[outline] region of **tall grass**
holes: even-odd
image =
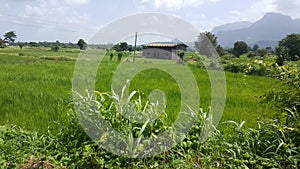
[[[73,73],[75,61],[59,59],[55,60],[43,59],[42,57],[64,57],[76,59],[79,53],[79,50],[63,49],[57,52],[53,52],[48,49],[43,48],[39,49],[31,48],[24,48],[21,50],[17,48],[5,48],[0,50],[0,106],[0,124],[14,124],[22,126],[28,129],[46,133],[49,126],[56,121],[63,122],[66,117],[66,113],[72,100],[71,91],[72,86],[71,81]],[[275,108],[266,104],[264,105],[259,103],[259,97],[268,91],[272,87],[275,80],[270,78],[251,76],[246,77],[242,74],[226,73],[227,83],[227,99],[222,121],[233,120],[240,122],[245,120],[247,125],[251,127],[257,127],[256,118],[266,118],[274,112]],[[155,87],[159,87],[166,92],[168,100],[167,113],[179,112],[178,104],[180,92],[174,80],[170,75],[158,70],[148,70],[140,73],[132,80],[130,90],[139,90],[145,94],[141,97],[147,97],[150,91]],[[101,64],[97,73],[96,90],[103,92],[110,91],[112,75],[120,62],[114,61],[110,61],[108,56]],[[211,92],[209,79],[206,70],[195,68],[191,68],[199,87],[200,92],[201,106],[205,108],[210,107]],[[21,56],[17,53],[25,53]]]
[[[58,59],[64,51],[60,51],[52,56],[48,49],[23,49],[24,53],[28,52],[29,57],[15,55],[16,48],[0,49],[0,78],[5,80],[0,81],[0,108],[1,124],[17,124],[36,131],[29,132],[14,125],[0,126],[0,168],[29,168],[47,166],[47,167],[68,168],[203,168],[298,168],[300,163],[299,130],[299,72],[292,70],[285,73],[286,88],[279,88],[278,92],[269,93],[265,98],[278,102],[278,106],[285,109],[273,117],[275,109],[272,105],[261,103],[259,97],[274,87],[275,79],[240,74],[226,73],[227,83],[227,100],[222,122],[217,131],[212,124],[211,116],[201,109],[197,112],[198,118],[186,138],[175,147],[154,157],[135,159],[117,156],[95,144],[86,134],[78,121],[78,115],[72,110],[71,95],[71,80],[75,61],[70,60]],[[118,63],[105,58],[103,64],[99,67],[96,85],[99,107],[109,124],[130,138],[124,141],[126,150],[132,157],[136,157],[137,148],[144,148],[140,138],[156,135],[156,129],[164,132],[164,127],[168,127],[163,114],[160,118],[161,123],[153,123],[148,120],[143,124],[138,124],[127,120],[120,115],[120,107],[125,108],[137,107],[140,112],[152,110],[147,101],[143,101],[152,89],[158,87],[165,91],[169,100],[167,110],[170,115],[178,109],[177,105],[179,89],[174,80],[166,73],[153,69],[141,72],[131,82],[130,89],[133,93],[139,88],[141,97],[132,95],[129,104],[119,104],[120,96],[113,93],[102,93],[110,91],[111,78]],[[210,85],[206,71],[202,69],[192,68],[200,89],[201,101],[201,106],[207,108],[210,104]],[[198,137],[211,135],[209,140],[205,142]],[[47,55],[50,59],[41,58],[38,51]],[[47,126],[55,126],[56,130],[48,130]],[[262,119],[271,117],[275,119],[260,121]],[[63,57],[76,58],[69,55]]]

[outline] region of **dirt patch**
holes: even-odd
[[[52,164],[51,164],[49,160],[46,160],[46,158],[42,158],[38,157],[40,158],[31,158],[30,160],[26,161],[25,162],[20,168],[21,169],[41,169],[39,168],[48,169],[65,169],[65,167],[59,167]]]

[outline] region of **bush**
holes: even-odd
[[[224,70],[227,71],[235,73],[244,72],[244,70],[246,67],[246,65],[242,64],[238,64],[234,63],[230,62],[232,63],[228,63],[224,65]]]
[[[112,61],[114,55],[111,51],[110,56],[110,61]]]
[[[123,52],[118,52],[117,57],[118,55],[118,61],[122,61],[121,60],[123,56]]]
[[[58,46],[52,46],[51,49],[51,51],[56,52],[61,48]]]
[[[246,128],[243,126],[245,122],[239,123],[231,121],[221,124],[226,126],[227,130],[225,136],[219,135],[211,139],[201,147],[200,145],[200,150],[203,154],[203,160],[206,165],[211,166],[211,163],[217,163],[219,168],[293,168],[297,168],[300,162],[300,149],[299,145],[296,145],[292,137],[288,137],[287,133],[289,129],[284,125],[278,122],[278,120],[269,120],[271,121],[261,122],[258,123],[259,127],[258,129]]]
[[[76,59],[70,57],[62,56],[41,56],[40,59],[48,60],[59,61],[75,61]]]
[[[19,56],[25,56],[25,54],[23,53],[19,53]]]

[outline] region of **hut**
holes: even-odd
[[[161,59],[163,59],[174,60],[178,58],[178,55],[179,51],[186,51],[187,47],[189,47],[185,44],[180,42],[153,42],[155,43],[151,43],[145,44],[143,45],[142,56],[146,58]]]

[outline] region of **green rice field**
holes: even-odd
[[[21,126],[28,130],[33,130],[44,133],[48,130],[57,130],[53,127],[56,122],[63,123],[66,118],[66,114],[72,107],[72,80],[75,63],[80,51],[77,49],[61,49],[57,52],[53,52],[48,48],[32,48],[26,47],[21,50],[16,47],[7,47],[0,50],[0,125],[13,124]],[[238,122],[245,121],[247,126],[252,127],[256,127],[257,123],[257,119],[264,119],[272,116],[275,110],[274,106],[266,104],[262,104],[260,97],[265,93],[272,89],[276,80],[268,77],[250,76],[246,76],[243,74],[230,73],[226,72],[227,94],[225,110],[222,117],[222,121],[233,120]],[[177,113],[179,108],[177,103],[180,99],[180,92],[175,80],[163,71],[152,69],[144,71],[135,76],[131,83],[131,90],[138,90],[142,93],[142,97],[146,97],[152,89],[158,87],[166,93],[168,101],[167,110],[168,114]],[[110,92],[111,88],[111,80],[115,70],[119,63],[116,56],[111,62],[108,57],[104,57],[97,73],[96,90],[103,92]],[[210,84],[206,70],[197,68],[190,67],[198,84],[201,100],[200,105],[204,110],[208,110],[210,106],[211,94]],[[96,51],[103,55],[105,51]]]

